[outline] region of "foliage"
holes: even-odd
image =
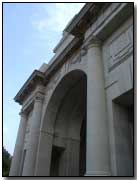
[[[7,150],[3,147],[3,176],[7,177],[8,175],[9,177],[9,173],[11,161],[12,157],[11,156],[8,152],[9,151],[5,151]]]

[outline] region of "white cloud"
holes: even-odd
[[[56,3],[48,4],[44,3],[41,10],[46,12],[45,17],[43,13],[42,12],[43,16],[36,19],[33,19],[32,24],[40,33],[44,33],[48,31],[55,32],[62,32],[65,27],[68,23],[73,17],[76,13],[78,13],[80,9],[84,6],[85,3]]]
[[[76,15],[85,4],[86,3],[41,3],[33,15],[32,15],[30,20],[33,27],[34,32],[36,41],[42,42],[46,43],[46,50],[48,50],[48,52],[52,53],[53,48],[54,48],[61,38],[62,34],[62,32],[71,19]]]

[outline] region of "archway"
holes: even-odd
[[[50,176],[80,176],[84,175],[85,171],[86,151],[86,145],[85,141],[86,137],[86,105],[87,79],[86,75],[83,71],[79,70],[74,70],[65,75],[55,89],[47,107],[45,118],[44,128],[49,132],[53,134],[52,145],[52,151],[50,161]]]

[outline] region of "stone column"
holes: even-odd
[[[87,70],[87,135],[86,144],[87,142],[86,149],[86,176],[105,176],[110,175],[109,164],[109,151],[108,136],[108,132],[107,123],[105,95],[104,82],[104,78],[103,65],[101,51],[101,45],[100,41],[95,38],[88,43],[87,50],[87,59],[88,63]]]
[[[19,175],[20,169],[20,163],[22,158],[23,148],[25,135],[26,129],[27,120],[27,116],[22,110],[20,113],[21,118],[19,127],[18,132],[18,133],[16,141],[15,149],[14,150],[14,154],[12,160],[10,171],[9,176],[19,176],[20,174]]]
[[[31,124],[30,127],[30,133],[28,149],[27,148],[25,161],[24,163],[23,176],[34,176],[35,167],[36,163],[36,159],[38,146],[39,141],[40,129],[41,116],[42,112],[43,98],[44,97],[43,94],[39,93],[37,93],[35,98],[33,111]]]

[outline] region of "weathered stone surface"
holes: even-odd
[[[96,3],[87,3],[80,13],[74,18],[66,28],[63,38],[55,49],[55,55],[48,66],[42,66],[39,71],[32,74],[23,87],[16,96],[16,100],[22,104],[22,110],[26,112],[25,121],[22,115],[10,172],[10,176],[70,176],[133,176],[133,107],[133,20],[132,3],[103,3],[99,5]]]

